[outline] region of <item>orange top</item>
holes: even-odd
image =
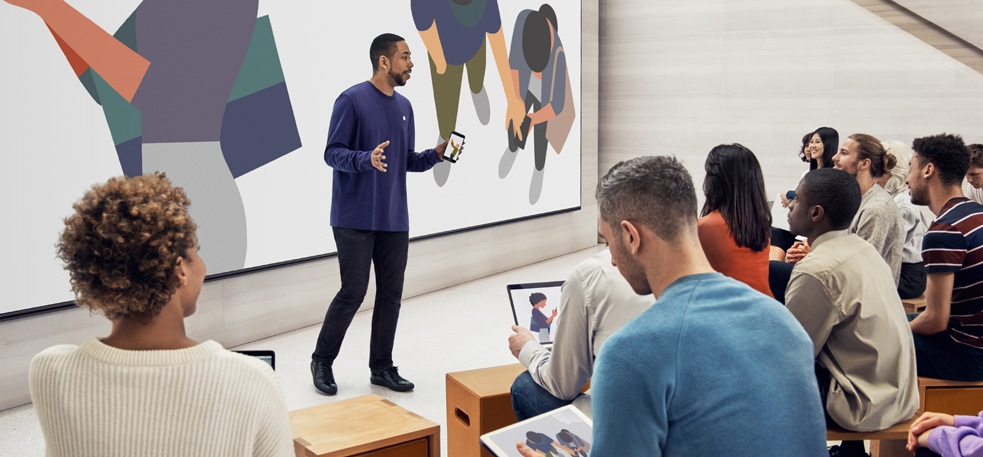
[[[719,210],[716,210],[698,220],[698,233],[704,251],[712,267],[717,271],[747,284],[756,290],[772,298],[768,279],[769,273],[769,249],[756,252],[746,247],[738,247],[730,231]]]

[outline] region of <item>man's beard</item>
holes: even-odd
[[[407,78],[405,78],[403,74],[390,71],[389,76],[393,81],[395,86],[403,86],[406,84]]]

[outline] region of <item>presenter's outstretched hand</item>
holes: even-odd
[[[383,154],[384,148],[388,146],[390,142],[387,140],[376,147],[371,154],[371,162],[373,167],[379,171],[386,172],[387,164],[383,161],[387,158]]]
[[[449,138],[434,148],[435,151],[439,160],[443,162],[443,156],[449,142]]]

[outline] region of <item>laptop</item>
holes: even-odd
[[[535,335],[541,345],[552,345],[555,331],[559,319],[558,310],[560,304],[562,280],[547,282],[507,285],[507,292],[509,297],[515,324],[525,328]]]
[[[238,350],[233,352],[235,352],[257,358],[270,365],[271,368],[275,370],[275,355],[274,351],[270,350]]]

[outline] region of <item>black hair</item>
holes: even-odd
[[[370,46],[370,57],[374,74],[378,69],[379,61],[379,57],[383,56],[392,59],[398,48],[397,43],[405,41],[401,36],[389,33],[385,33],[374,38]]]
[[[555,12],[548,4],[543,4],[538,11],[531,11],[526,18],[523,28],[522,49],[523,55],[527,64],[533,72],[542,72],[548,64],[551,52],[552,33],[549,28],[551,23],[554,31],[558,30]]]
[[[532,306],[544,300],[547,298],[544,293],[536,292],[532,294],[531,294],[529,299]]]
[[[534,443],[538,443],[542,440],[542,436],[538,433],[531,431],[527,431],[526,436],[526,437],[530,442]]]
[[[563,429],[557,434],[557,438],[561,441],[565,443],[569,443],[573,442],[573,438],[571,434],[568,430],[564,429]]]
[[[833,229],[840,230],[848,228],[859,208],[862,196],[857,179],[845,171],[832,168],[825,168],[811,171],[805,175],[800,184],[801,192],[796,197],[796,205],[803,204],[810,206],[822,206],[824,210],[824,216],[828,218]]]
[[[812,165],[812,161],[806,158],[806,152],[805,152],[808,147],[814,132],[809,132],[804,135],[802,139],[802,144],[799,153],[800,160],[804,162],[810,162],[810,166]]]
[[[617,164],[598,182],[595,195],[602,220],[610,225],[616,235],[621,231],[620,221],[632,221],[643,225],[654,231],[657,236],[667,241],[673,241],[688,227],[696,228],[697,204],[695,190],[690,175],[683,165],[673,157],[665,156],[637,157]]]
[[[911,148],[923,159],[922,166],[926,163],[932,163],[939,174],[941,183],[948,186],[959,185],[968,171],[970,160],[970,152],[959,135],[947,134],[939,134],[915,139]]]
[[[737,143],[729,145],[719,145],[710,151],[705,163],[706,178],[703,185],[706,200],[700,216],[705,216],[716,210],[720,211],[738,247],[746,247],[757,252],[768,248],[771,229],[771,213],[767,203],[763,175],[760,165],[752,151]]]
[[[835,167],[832,158],[838,150],[839,144],[838,132],[834,129],[829,127],[821,127],[803,137],[803,148],[800,152],[800,159],[804,162],[808,161],[810,164],[810,170],[820,169],[819,163],[822,164],[821,168],[830,168]],[[810,160],[806,160],[805,149],[814,134],[818,134],[823,144],[823,152],[822,157],[818,160],[814,158]]]

